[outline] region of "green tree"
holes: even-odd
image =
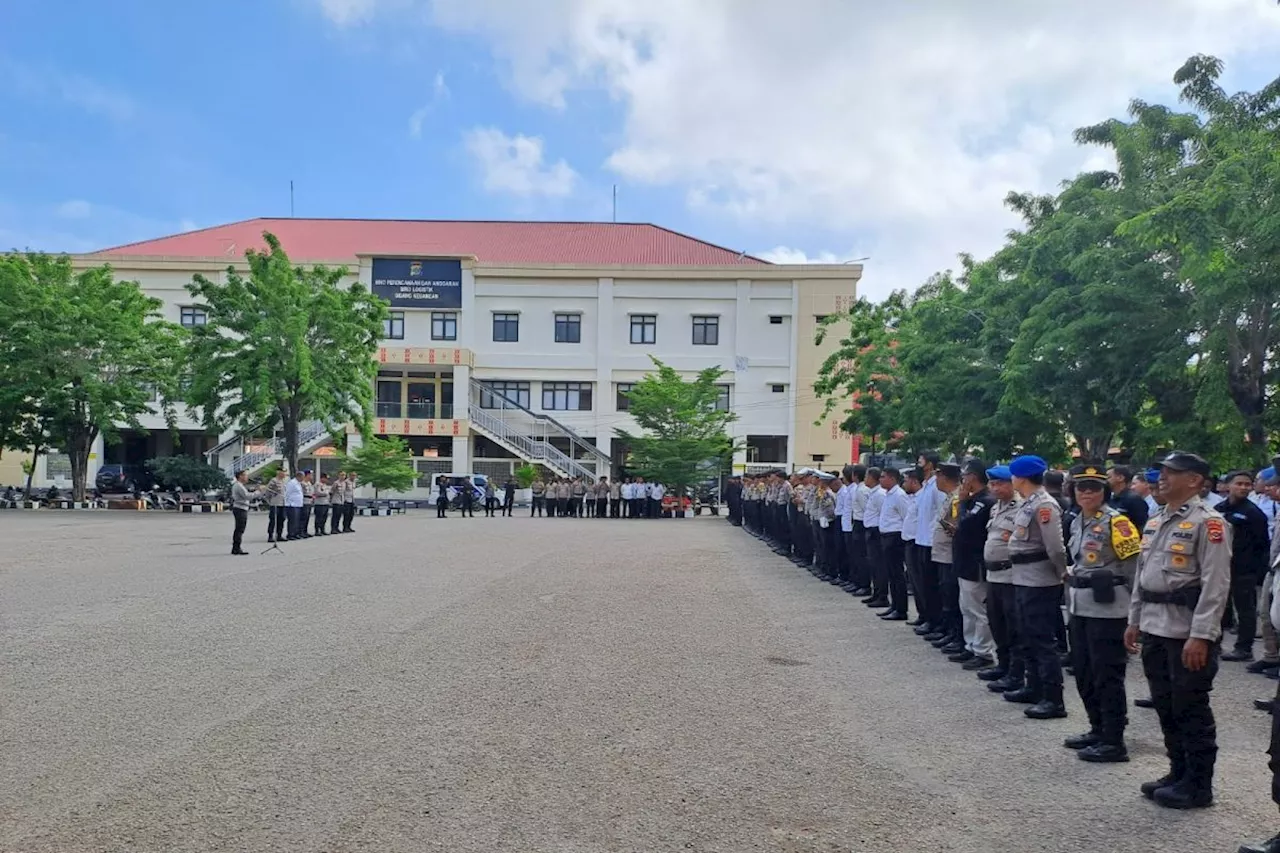
[[[74,500],[84,500],[90,451],[99,436],[114,440],[124,424],[140,429],[139,416],[152,412],[154,404],[172,427],[174,422],[175,366],[181,350],[181,328],[160,319],[161,301],[144,295],[136,282],[118,281],[108,265],[75,272],[69,258],[34,254],[10,254],[0,261],[0,289],[18,301],[7,303],[0,320],[1,345],[13,362],[4,375],[15,383],[6,395],[9,407],[20,392],[16,432],[10,420],[7,442],[13,443],[15,434],[28,448],[39,451],[44,444],[69,456]]]
[[[515,469],[514,476],[520,489],[527,489],[531,487],[538,475],[538,470],[534,465],[526,463]]]
[[[404,492],[413,487],[417,477],[410,449],[404,440],[397,436],[382,438],[372,435],[350,455],[344,457],[342,468],[357,475],[358,481],[375,489],[375,501],[382,490]]]
[[[684,494],[689,486],[698,480],[709,462],[720,469],[731,460],[734,444],[727,427],[736,420],[736,414],[717,408],[720,392],[717,383],[726,371],[718,367],[702,370],[692,381],[687,381],[674,369],[651,356],[656,371],[648,374],[628,392],[631,415],[644,433],[639,435],[620,428],[614,432],[631,450],[631,467],[641,476],[662,483],[675,494]]]
[[[317,419],[335,430],[353,420],[366,436],[373,406],[373,383],[377,368],[374,355],[387,313],[386,304],[359,284],[342,285],[347,269],[293,266],[276,236],[266,233],[267,252],[247,251],[248,276],[229,266],[222,282],[197,275],[187,289],[205,307],[207,323],[192,329],[189,403],[199,408],[207,428],[255,429],[266,419],[278,424],[284,438],[284,458],[291,472],[297,469],[299,425]]]
[[[187,491],[201,491],[223,489],[229,485],[229,479],[222,470],[193,457],[179,455],[170,457],[160,457],[149,460],[146,466],[155,474],[158,485],[166,489],[176,488]]]

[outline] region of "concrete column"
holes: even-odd
[[[471,455],[471,438],[469,434],[452,437],[452,461],[451,465],[453,472],[463,474],[470,474],[472,464]]]
[[[792,281],[792,318],[790,332],[790,354],[788,396],[790,415],[788,422],[786,463],[789,471],[794,469],[796,457],[796,437],[798,367],[800,340],[799,333],[801,304],[799,283]]]
[[[597,303],[596,365],[594,423],[596,446],[607,455],[611,455],[613,428],[618,418],[612,375],[613,359],[612,325],[613,313],[613,295],[614,279],[601,277],[598,282]],[[598,471],[600,475],[612,476],[612,471]]]

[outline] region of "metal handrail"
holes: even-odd
[[[549,415],[532,411],[527,407],[486,385],[483,380],[472,378],[470,382],[473,403],[479,403],[478,395],[488,395],[494,399],[499,400],[544,425],[550,424],[558,430],[562,437],[568,438],[572,446],[577,446],[596,458],[596,461],[611,465],[610,457],[594,445],[588,442],[573,430]]]
[[[596,477],[594,472],[561,452],[544,439],[529,436],[513,430],[506,420],[479,406],[478,402],[473,401],[469,413],[472,424],[479,427],[500,441],[507,444],[518,454],[531,461],[542,462],[562,476],[590,478]]]
[[[212,458],[238,441],[242,442],[245,437],[253,434],[272,423],[272,419],[268,419],[252,428],[238,432],[226,440],[222,442],[205,452],[206,462],[209,462]]]
[[[263,449],[242,455],[223,468],[224,472],[231,477],[241,471],[252,471],[283,456],[284,440],[278,437],[274,437],[266,442]],[[313,447],[319,440],[328,435],[328,427],[321,421],[310,421],[301,425],[299,429],[297,451],[301,453]]]

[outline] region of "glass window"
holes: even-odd
[[[453,341],[457,339],[457,314],[453,312],[432,312],[431,338],[435,340]]]
[[[783,316],[779,315],[770,315],[769,320],[770,324],[779,325],[783,323]]]
[[[588,411],[592,409],[592,383],[558,382],[543,382],[542,387],[542,409],[547,410]]]
[[[774,384],[770,386],[773,393],[781,393],[785,392],[785,385],[781,384]]]
[[[716,402],[715,408],[719,411],[730,411],[730,390],[731,386],[727,385],[718,385],[719,395]]]
[[[621,412],[630,410],[630,400],[628,394],[634,387],[634,383],[618,383],[616,387],[616,410]]]
[[[656,344],[656,315],[630,315],[630,343],[635,344]]]
[[[509,400],[519,406],[527,409],[530,405],[531,399],[530,383],[502,380],[488,380],[481,383],[486,389],[492,390],[493,394],[486,393],[482,389],[480,401],[482,408],[491,409],[501,408],[510,406]]]
[[[388,317],[384,321],[383,338],[393,340],[404,340],[404,312],[400,311],[394,311],[389,313]]]
[[[555,314],[555,342],[562,343],[581,343],[581,314]]]
[[[696,345],[718,345],[718,326],[719,316],[693,316],[692,343]]]
[[[517,342],[519,335],[519,313],[493,313],[493,342]]]
[[[184,306],[180,308],[180,322],[183,327],[189,328],[206,325],[207,319],[207,314],[203,308],[188,306]]]
[[[401,400],[402,396],[402,382],[398,380],[378,380],[377,385],[376,416],[380,418],[402,418]]]

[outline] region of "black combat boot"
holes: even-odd
[[[1186,764],[1182,756],[1171,758],[1171,767],[1169,773],[1158,779],[1143,783],[1140,787],[1141,794],[1149,799],[1153,799],[1155,791],[1165,787],[1171,786],[1181,780],[1186,774]]]
[[[1280,853],[1280,832],[1267,840],[1251,844],[1242,845],[1238,849],[1238,853]]]
[[[1064,718],[1068,715],[1063,699],[1063,688],[1061,684],[1047,687],[1041,701],[1026,709],[1023,713],[1029,718],[1042,720]]]
[[[1101,742],[1101,735],[1098,733],[1096,725],[1088,732],[1066,738],[1063,743],[1064,748],[1075,750],[1080,750],[1097,745]]]
[[[1042,700],[1041,689],[1027,685],[1015,690],[1003,693],[1004,700],[1010,702],[1019,704],[1036,705]]]
[[[1127,749],[1123,743],[1112,743],[1100,742],[1096,744],[1082,749],[1077,752],[1077,757],[1082,760],[1093,763],[1120,763],[1129,761]]]
[[[1173,809],[1183,810],[1209,807],[1213,802],[1212,781],[1217,749],[1207,752],[1191,753],[1186,756],[1186,773],[1177,781],[1170,785],[1159,788],[1153,792],[1152,799],[1160,806]]]

